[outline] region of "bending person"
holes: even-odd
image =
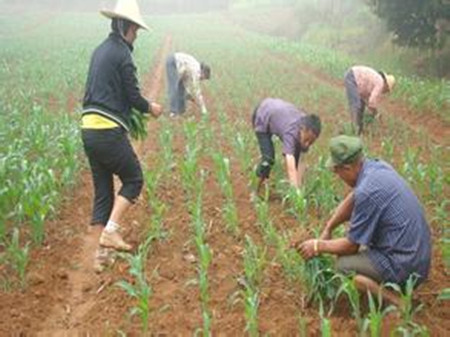
[[[210,79],[211,75],[211,70],[209,66],[202,62],[197,61],[193,56],[185,53],[178,52],[168,56],[166,60],[166,69],[168,92],[170,103],[170,116],[175,117],[184,113],[186,108],[186,100],[188,99],[199,106],[202,114],[206,114],[207,110],[201,90],[200,81]]]
[[[378,114],[377,107],[382,95],[388,93],[392,92],[395,82],[394,76],[378,71],[366,66],[353,66],[346,72],[344,80],[352,122],[356,132],[359,136],[363,131],[364,113],[366,106],[375,118]]]
[[[316,115],[306,113],[292,104],[277,98],[265,98],[255,109],[252,116],[252,123],[259,145],[262,157],[255,174],[259,177],[258,192],[264,181],[269,178],[271,170],[275,160],[275,152],[272,140],[273,135],[279,137],[283,144],[282,151],[284,157],[287,176],[291,185],[295,187],[301,187],[304,170],[304,165],[300,164],[300,158],[302,153],[306,153],[319,136],[321,131],[321,123],[320,118]]]

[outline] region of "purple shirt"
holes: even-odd
[[[302,119],[306,114],[290,103],[276,98],[266,98],[261,102],[256,111],[254,122],[254,128],[255,132],[274,134],[279,137],[283,144],[282,151],[284,155],[288,154],[298,156],[301,151],[301,146],[299,142],[299,132],[302,125]]]
[[[430,266],[431,254],[431,245],[430,232],[422,206],[412,190],[405,181],[393,168],[383,161],[365,159],[363,166],[359,174],[354,191],[354,207],[350,221],[350,227],[348,233],[349,240],[355,243],[368,246],[368,256],[385,281],[403,284],[413,272],[420,276],[419,283],[427,278]]]

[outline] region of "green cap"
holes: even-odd
[[[331,139],[329,144],[330,152],[330,157],[327,161],[327,166],[332,167],[340,165],[347,164],[354,162],[359,156],[362,152],[363,147],[361,139],[357,137],[344,135],[340,135]]]

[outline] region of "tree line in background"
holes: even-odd
[[[386,21],[389,30],[393,32],[394,36],[394,42],[404,46],[434,48],[442,48],[450,31],[450,0],[444,0],[368,0],[369,4],[377,15]]]

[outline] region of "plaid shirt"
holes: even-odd
[[[412,273],[416,273],[420,276],[419,283],[426,279],[429,271],[431,255],[431,245],[429,228],[425,218],[424,211],[414,193],[402,177],[390,166],[382,161],[366,159],[359,174],[354,193],[354,207],[350,221],[351,222],[348,234],[349,240],[355,243],[367,246],[369,257],[377,270],[386,282],[404,283]]]
[[[381,75],[375,70],[369,67],[363,66],[355,66],[351,68],[353,72],[360,96],[366,103],[369,108],[376,108],[381,96],[384,91],[385,83]]]
[[[203,112],[206,108],[200,86],[201,69],[201,65],[195,58],[190,55],[178,52],[174,54],[178,75],[182,80],[187,91],[191,96],[195,98],[201,108]]]

